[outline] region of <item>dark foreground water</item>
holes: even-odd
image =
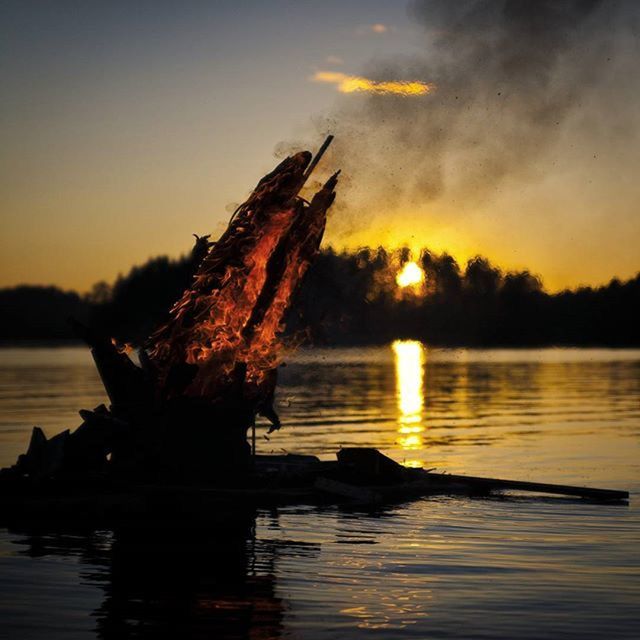
[[[267,441],[259,430],[259,450],[301,452],[329,457],[341,445],[376,446],[406,464],[464,473],[631,489],[631,506],[604,506],[564,500],[432,498],[369,513],[339,509],[290,508],[238,515],[221,523],[170,522],[145,528],[104,530],[0,529],[0,638],[373,638],[387,640],[407,638],[640,638],[640,351],[568,350],[492,351],[438,351],[410,342],[384,348],[316,351],[298,354],[281,373],[279,403],[286,428]],[[76,410],[105,401],[88,353],[82,349],[0,350],[0,465],[10,464],[25,449],[31,426],[38,423],[50,434],[80,423]]]

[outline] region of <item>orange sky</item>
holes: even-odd
[[[356,78],[364,89],[400,79],[431,87],[432,78],[411,76],[410,66],[383,67],[372,81],[367,75],[371,60],[395,60],[421,50],[423,36],[401,3],[377,2],[311,6],[279,1],[269,9],[257,2],[239,8],[229,1],[207,7],[197,2],[178,15],[167,2],[131,14],[124,3],[78,9],[37,9],[25,3],[9,3],[0,33],[1,77],[6,98],[0,108],[0,129],[3,141],[1,182],[0,287],[22,283],[53,284],[86,292],[96,280],[110,280],[152,256],[184,254],[191,246],[191,233],[220,233],[232,209],[277,161],[274,152],[281,141],[299,140],[304,147],[322,142],[318,117],[337,118],[335,134],[340,137],[342,105],[366,105],[362,91],[341,95],[340,83],[314,82],[313,77]],[[435,199],[420,201],[394,186],[409,169],[401,163],[404,154],[353,143],[351,157],[339,146],[325,157],[325,167],[345,169],[326,239],[337,246],[377,245],[422,247],[451,252],[461,262],[480,252],[505,269],[527,268],[540,275],[549,289],[606,282],[612,277],[631,278],[640,268],[640,187],[635,175],[640,160],[636,108],[639,93],[637,75],[628,75],[625,60],[637,60],[637,42],[627,51],[622,47],[594,91],[581,100],[557,136],[553,149],[522,177],[504,179],[488,194],[468,199],[454,189]],[[392,100],[436,100],[448,95],[439,81],[432,89]],[[388,183],[388,195],[371,200],[371,187],[379,187],[381,174]],[[445,172],[454,181],[462,162],[451,155]],[[379,161],[370,173],[365,158]]]

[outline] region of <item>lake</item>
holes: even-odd
[[[507,497],[487,499],[436,497],[372,511],[340,508],[290,508],[260,510],[216,527],[176,521],[146,529],[122,526],[115,530],[47,529],[20,526],[0,530],[0,638],[271,638],[396,640],[406,638],[638,638],[640,619],[640,350],[564,349],[518,350],[440,350],[407,340],[383,347],[300,351],[280,370],[278,408],[285,427],[266,439],[266,426],[258,426],[258,452],[308,453],[329,459],[340,446],[374,446],[404,464],[465,474],[625,489],[633,492],[629,506],[590,504],[576,500]],[[81,424],[77,411],[107,401],[86,348],[0,349],[0,466],[10,465],[26,449],[32,425],[42,426],[48,435]]]

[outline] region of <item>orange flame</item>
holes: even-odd
[[[317,253],[324,230],[327,210],[333,201],[336,176],[332,177],[308,204],[297,195],[306,177],[305,170],[311,158],[310,153],[304,152],[287,159],[260,182],[248,200],[240,208],[224,234],[211,248],[199,267],[192,284],[172,309],[170,320],[151,336],[149,356],[157,368],[167,396],[172,397],[172,373],[181,367],[191,367],[186,386],[178,392],[215,401],[221,399],[230,388],[241,384],[245,396],[259,402],[259,396],[270,393],[264,386],[276,384],[271,373],[280,362],[284,346],[281,336],[284,318],[294,293],[309,265]]]

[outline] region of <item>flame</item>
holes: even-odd
[[[132,344],[126,342],[122,343],[119,342],[114,338],[112,336],[111,341],[112,345],[116,348],[117,352],[121,354],[129,354],[133,352],[134,348]]]
[[[411,261],[405,263],[401,271],[396,276],[396,281],[399,287],[403,288],[413,286],[418,286],[424,282],[425,276],[424,272],[420,266],[415,262]]]
[[[170,320],[150,337],[149,355],[158,370],[167,397],[172,397],[177,372],[187,380],[176,393],[200,397],[214,401],[221,400],[239,385],[244,397],[266,396],[275,384],[274,371],[281,359],[285,346],[281,336],[284,318],[303,275],[317,253],[324,230],[327,210],[333,200],[336,176],[332,177],[308,204],[298,196],[311,155],[304,152],[287,159],[260,182],[248,200],[238,210],[227,230],[202,261],[191,285],[172,309]]]
[[[318,71],[311,77],[312,81],[325,83],[336,84],[338,92],[345,93],[361,92],[386,95],[415,96],[425,95],[433,92],[436,88],[433,83],[427,83],[420,81],[376,81],[360,76],[352,76],[341,72],[329,71]]]

